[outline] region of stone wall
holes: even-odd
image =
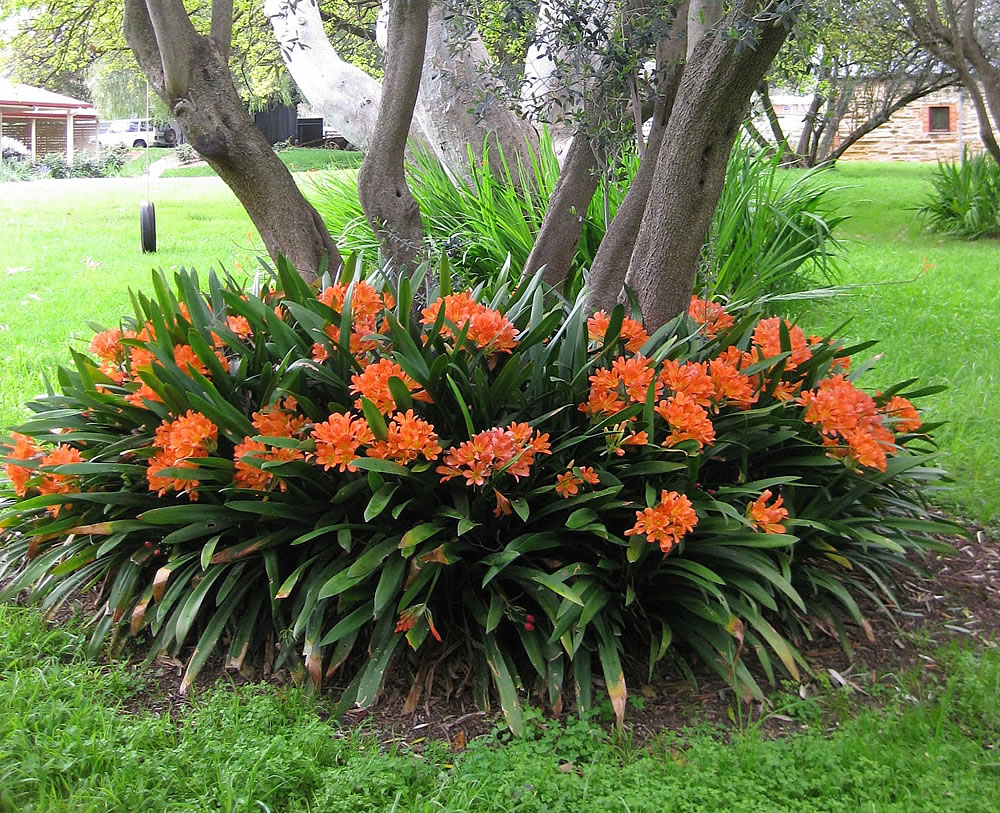
[[[979,133],[976,111],[966,92],[954,88],[936,92],[897,111],[890,120],[861,139],[845,152],[841,160],[898,161],[929,161],[960,159],[964,147],[976,152],[984,149]],[[852,122],[845,118],[840,127],[840,137],[850,134]],[[943,128],[944,113],[931,114],[931,108],[948,108],[947,130]],[[936,125],[938,129],[932,129],[932,124]]]

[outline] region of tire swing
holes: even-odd
[[[140,203],[140,238],[141,250],[145,253],[156,253],[156,233],[155,210],[154,204],[150,199],[150,167],[149,146],[147,141],[145,145],[146,165],[146,200]],[[150,118],[149,99],[149,85],[147,81],[146,90],[146,114],[147,122]]]

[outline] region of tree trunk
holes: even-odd
[[[600,181],[599,167],[591,145],[587,128],[581,126],[572,140],[538,234],[525,264],[524,274],[533,274],[542,269],[543,280],[554,287],[564,283],[570,275],[581,233],[583,220]]]
[[[340,58],[327,37],[316,0],[265,0],[263,10],[272,27],[285,65],[303,95],[331,126],[362,151],[367,152],[373,137],[381,94],[381,84],[363,71]]]
[[[688,8],[687,18],[687,57],[690,58],[695,48],[705,36],[713,33],[723,14],[723,0],[692,0]]]
[[[804,157],[808,155],[809,147],[814,133],[816,129],[816,125],[821,105],[825,99],[824,95],[820,93],[815,93],[805,116],[803,128],[796,150],[796,154],[804,161]]]
[[[531,151],[537,149],[538,141],[534,128],[514,114],[504,102],[501,89],[487,86],[484,67],[490,59],[477,30],[460,16],[448,12],[443,3],[435,2],[430,5],[426,49],[415,115],[439,159],[456,175],[468,177],[469,149],[478,161],[486,156],[494,175],[503,179],[504,170],[500,149],[512,170],[512,180],[518,184],[518,162],[527,170],[531,167]]]
[[[668,36],[657,43],[657,95],[644,156],[626,195],[608,228],[588,275],[589,304],[592,309],[611,309],[619,299],[651,189],[657,160],[683,71],[687,42],[686,10],[683,3],[678,10],[678,17]]]
[[[786,135],[784,133],[770,97],[768,86],[766,80],[758,86],[757,92],[763,106],[764,112],[776,144],[779,150],[783,155],[791,152],[791,148]],[[793,160],[799,156],[788,156]]]
[[[126,0],[124,19],[125,36],[150,84],[175,116],[186,139],[228,185],[245,208],[273,259],[283,254],[307,281],[314,281],[324,256],[335,271],[343,262],[320,216],[302,195],[284,164],[254,125],[233,84],[224,53],[218,42],[223,25],[213,25],[215,38],[198,35],[179,0],[158,0],[155,4],[137,0]]]
[[[750,95],[761,80],[789,32],[780,21],[762,23],[753,49],[725,36],[703,38],[687,61],[657,161],[652,188],[631,261],[628,280],[636,291],[647,327],[656,328],[686,309],[694,284],[703,243],[722,189],[729,154],[747,110]],[[729,31],[761,8],[759,2],[740,0],[719,27]]]
[[[412,271],[424,257],[423,234],[419,208],[406,181],[404,167],[407,138],[419,89],[427,37],[428,15],[428,0],[391,0],[388,24],[389,42],[382,97],[373,138],[358,175],[358,192],[364,213],[378,239],[388,263],[396,273],[408,268]]]

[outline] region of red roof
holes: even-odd
[[[22,84],[13,83],[0,77],[0,106],[11,108],[58,108],[78,111],[96,116],[96,112],[90,103],[50,91]]]

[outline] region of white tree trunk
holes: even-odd
[[[332,127],[362,151],[367,151],[374,132],[381,92],[380,83],[360,69],[340,58],[326,36],[316,0],[265,0],[263,10],[271,24],[287,69],[306,98]]]
[[[537,147],[537,136],[532,126],[516,116],[506,103],[501,88],[490,86],[490,81],[483,68],[490,59],[479,33],[458,15],[448,15],[442,3],[433,3],[430,8],[426,51],[415,115],[433,150],[448,169],[456,175],[468,175],[468,148],[477,159],[482,159],[485,145],[489,147],[488,157],[495,174],[503,170],[496,147],[500,145],[511,169],[515,171],[518,160],[526,168],[532,166],[528,149]]]

